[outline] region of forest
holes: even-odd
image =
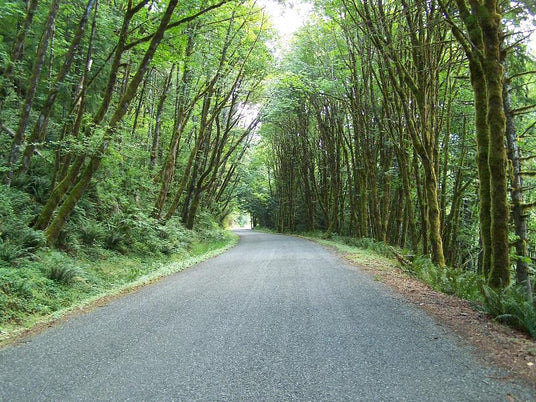
[[[316,0],[308,22],[296,32],[288,48],[281,52],[276,31],[261,2],[250,0],[71,0],[1,0],[0,5],[0,297],[1,325],[17,325],[29,314],[47,314],[69,305],[81,294],[92,296],[113,283],[112,276],[132,281],[145,272],[130,261],[163,261],[232,241],[223,230],[235,216],[250,214],[252,226],[284,232],[308,234],[368,247],[397,258],[403,267],[444,291],[482,303],[489,313],[536,335],[536,309],[533,296],[536,254],[536,90],[536,49],[530,47],[536,7],[531,1],[469,0]],[[115,260],[115,269],[101,264]]]

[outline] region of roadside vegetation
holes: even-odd
[[[536,275],[536,62],[528,43],[528,28],[536,16],[534,1],[386,0],[380,3],[357,0],[315,0],[309,23],[298,30],[287,50],[279,53],[269,17],[256,0],[113,1],[97,0],[0,1],[0,311],[5,325],[22,325],[30,315],[46,315],[91,296],[139,278],[166,262],[186,259],[218,246],[225,238],[220,228],[234,210],[248,211],[253,226],[261,225],[281,232],[315,232],[398,259],[404,269],[442,291],[474,300],[498,318],[535,333],[533,287]]]
[[[324,237],[371,249],[398,260],[404,270],[430,284],[431,288],[472,300],[498,319],[523,328],[534,336],[536,324],[533,288],[536,278],[536,60],[529,46],[527,24],[535,20],[534,2],[415,0],[401,1],[317,0],[309,23],[296,32],[292,46],[281,59],[278,74],[272,78],[264,107],[259,146],[251,153],[248,174],[250,187],[242,191],[244,206],[251,213],[253,223],[281,232],[298,233],[321,232]]]
[[[152,281],[162,276],[177,272],[226,250],[236,243],[236,236],[223,228],[208,214],[199,214],[195,230],[186,229],[178,222],[169,222],[163,227],[141,212],[112,217],[106,222],[99,221],[81,211],[73,217],[56,248],[46,248],[42,233],[31,230],[24,224],[34,207],[26,195],[0,185],[2,195],[0,258],[0,342],[38,323],[52,320],[71,310],[88,304],[97,300]]]
[[[261,97],[272,58],[265,44],[271,36],[267,19],[255,1],[214,0],[160,1],[48,0],[0,1],[0,329],[2,336],[83,303],[158,276],[181,269],[232,244],[235,238],[223,230],[224,223],[236,208],[235,193],[242,169],[241,157],[250,145],[259,121],[251,106]]]

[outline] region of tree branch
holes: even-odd
[[[515,115],[519,115],[530,112],[532,109],[536,108],[536,104],[531,104],[533,105],[530,105],[512,110],[512,114]]]
[[[212,10],[216,9],[229,2],[229,0],[223,0],[218,3],[208,7],[192,15],[183,18],[175,22],[169,24],[165,31],[173,28],[192,21],[204,14]],[[128,50],[142,43],[149,41],[154,35],[154,33],[150,34],[137,40],[125,46],[125,50]]]
[[[6,133],[12,138],[16,137],[15,136],[15,132],[13,130],[6,126],[2,123],[0,123],[0,130],[5,132]]]

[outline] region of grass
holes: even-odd
[[[98,248],[91,249],[75,258],[65,253],[50,250],[37,252],[33,261],[26,261],[18,266],[0,267],[0,344],[31,328],[40,323],[53,321],[71,311],[88,305],[102,298],[118,294],[126,290],[146,284],[165,276],[182,270],[219,254],[237,244],[238,237],[230,232],[221,231],[213,236],[200,236],[183,249],[168,256],[160,255],[126,255]]]
[[[380,268],[386,268],[396,266],[396,260],[385,255],[383,255],[374,250],[349,245],[336,238],[330,240],[308,235],[304,237],[311,238],[321,244],[333,247],[344,254],[346,258],[355,263],[365,266]]]

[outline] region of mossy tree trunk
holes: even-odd
[[[6,184],[10,184],[19,159],[21,147],[23,146],[26,138],[26,130],[29,124],[32,107],[43,67],[44,67],[46,54],[49,42],[53,35],[55,20],[59,8],[60,0],[53,0],[50,4],[49,11],[44,31],[40,40],[34,61],[31,75],[29,79],[25,98],[22,104],[20,117],[7,162],[7,172],[4,179]]]
[[[157,107],[155,119],[155,124],[151,146],[150,161],[150,169],[153,170],[156,164],[158,156],[160,143],[160,139],[162,128],[162,116],[164,109],[164,107],[172,81],[173,76],[175,68],[175,64],[173,64],[167,77],[165,80],[162,92],[160,95]]]
[[[51,113],[60,90],[63,85],[78,52],[78,49],[83,38],[90,16],[92,10],[95,5],[97,0],[88,0],[87,5],[79,23],[70,46],[67,52],[63,57],[63,64],[53,83],[50,88],[40,114],[34,126],[23,154],[21,165],[17,174],[26,174],[30,166],[30,162],[39,143],[45,140]]]
[[[56,215],[52,220],[45,231],[47,242],[50,245],[54,244],[58,237],[62,228],[78,202],[86,191],[93,176],[97,171],[111,141],[115,132],[117,126],[127,112],[129,104],[135,96],[138,88],[144,78],[153,57],[164,35],[178,0],[171,0],[163,16],[155,33],[152,37],[151,41],[137,70],[126,89],[109,121],[107,130],[96,154],[92,156],[88,164],[77,181],[72,185],[68,196],[59,209]]]
[[[38,6],[39,0],[31,0],[27,2],[26,13],[24,20],[21,24],[15,41],[10,59],[4,69],[0,69],[0,75],[2,75],[4,79],[0,84],[0,109],[1,111],[4,98],[7,94],[7,90],[6,85],[10,84],[14,86],[16,91],[20,93],[22,89],[18,77],[13,77],[14,68],[22,59],[24,55],[26,39]]]
[[[440,2],[445,17],[452,27],[452,32],[463,47],[470,63],[470,70],[475,102],[475,119],[478,149],[477,159],[480,183],[480,220],[483,254],[482,269],[492,287],[506,287],[510,280],[508,225],[507,185],[506,174],[507,162],[505,145],[506,123],[503,98],[504,71],[501,61],[502,20],[497,0],[487,0],[483,2],[475,0],[455,0],[466,33],[453,21],[445,4]]]
[[[424,172],[422,196],[420,200],[423,232],[427,232],[423,242],[423,251],[428,252],[426,245],[430,245],[431,257],[433,262],[441,266],[445,266],[445,261],[441,231],[441,212],[439,208],[439,165],[438,142],[440,127],[438,123],[439,108],[433,106],[439,104],[440,84],[440,64],[449,50],[445,45],[443,27],[430,21],[435,21],[438,11],[434,3],[429,4],[423,1],[410,1],[402,0],[401,8],[387,12],[385,5],[375,8],[367,2],[358,5],[354,2],[354,9],[366,23],[365,27],[370,38],[376,49],[385,59],[382,65],[386,79],[384,85],[390,82],[394,89],[404,116],[411,142]],[[401,22],[407,25],[408,35],[403,36],[396,30],[392,15],[400,15]],[[409,48],[406,54],[400,49]]]
[[[487,102],[487,89],[484,76],[480,64],[476,61],[470,60],[471,83],[473,88],[475,108],[475,119],[477,150],[477,161],[479,184],[479,212],[480,234],[482,247],[481,266],[481,272],[487,277],[491,270],[491,213],[490,173],[488,167],[489,133],[487,122],[488,107]]]
[[[528,215],[525,210],[524,205],[524,196],[522,172],[521,159],[521,153],[517,141],[517,135],[511,101],[510,86],[509,80],[505,76],[505,81],[503,91],[506,121],[506,133],[508,154],[508,158],[511,164],[511,186],[510,190],[512,203],[512,216],[514,223],[516,238],[515,242],[516,254],[516,282],[520,284],[524,284],[530,297],[532,297],[532,287],[530,281],[529,274],[528,229]]]
[[[499,13],[497,1],[487,0],[486,4],[487,12],[480,12],[485,51],[484,69],[488,93],[488,114],[487,118],[490,130],[488,160],[490,175],[491,248],[491,269],[489,279],[490,285],[494,287],[504,287],[508,285],[510,280],[508,226],[507,179],[506,173],[507,161],[505,144],[506,122],[503,99],[503,91],[504,69],[501,63],[501,17]]]
[[[57,166],[64,165],[61,169],[65,171],[62,178],[57,183],[52,190],[45,205],[41,211],[34,224],[35,229],[45,230],[49,224],[56,210],[67,195],[70,189],[75,186],[79,172],[83,169],[84,163],[86,158],[83,154],[75,157],[70,166],[66,166],[71,158],[67,158],[63,162],[56,161]],[[92,125],[96,126],[100,124],[107,114],[113,96],[122,57],[128,36],[130,23],[135,13],[133,9],[128,9],[124,16],[112,62],[102,100],[98,110],[92,120]],[[78,106],[77,122],[81,123],[84,112],[84,94],[85,88],[83,88],[80,101],[83,103]],[[90,137],[92,132],[90,127],[84,127],[84,137]],[[90,53],[88,52],[86,63],[86,74],[88,73]],[[58,153],[56,158],[62,158],[62,154]],[[78,136],[77,131],[74,135]]]

